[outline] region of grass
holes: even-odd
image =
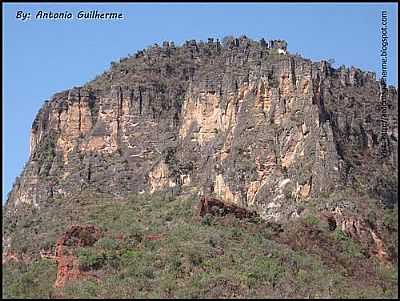
[[[57,210],[60,220],[43,217],[37,222],[38,216],[32,218],[39,236],[56,237],[64,231],[67,223],[86,223],[95,224],[102,229],[104,236],[92,246],[75,250],[83,269],[96,273],[101,278],[98,282],[90,278],[68,283],[64,289],[53,289],[57,268],[53,262],[41,260],[28,264],[3,264],[3,297],[14,298],[49,298],[57,296],[67,298],[228,298],[232,297],[249,298],[284,298],[333,297],[342,298],[370,296],[385,297],[397,297],[397,269],[383,268],[359,252],[359,246],[339,232],[329,232],[312,214],[285,226],[282,233],[274,226],[258,220],[239,220],[232,216],[218,217],[207,215],[202,218],[195,216],[196,199],[190,197],[167,198],[162,195],[133,195],[120,202],[103,195],[86,194],[79,197],[80,214],[76,215],[69,200],[58,200]],[[340,264],[341,257],[352,269],[361,262],[373,270],[367,280],[365,274],[349,273],[349,267]],[[36,245],[31,240],[24,246],[34,257]],[[16,235],[27,238],[30,231],[22,232],[23,227],[16,225]],[[338,262],[327,261],[333,250]],[[304,244],[291,244],[286,241],[299,241],[304,238]],[[153,241],[148,237],[157,237]]]

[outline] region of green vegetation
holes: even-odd
[[[320,222],[319,219],[314,216],[315,215],[310,214],[306,216],[305,217],[304,219],[307,224],[311,226],[319,225]]]
[[[7,264],[3,264],[3,298],[52,298],[53,288],[52,286],[56,278],[57,266],[51,261],[42,259],[42,260],[33,261],[29,266],[22,263],[11,262]]]
[[[41,244],[53,247],[58,236],[65,231],[68,224],[78,223],[95,224],[103,230],[103,237],[92,246],[76,248],[76,253],[82,270],[96,274],[99,280],[89,277],[69,282],[64,289],[55,289],[53,285],[56,277],[56,263],[46,260],[36,260],[29,264],[11,262],[3,266],[3,298],[53,298],[57,297],[72,298],[215,298],[230,297],[253,298],[299,298],[397,297],[397,269],[384,267],[363,255],[359,245],[338,230],[331,232],[312,214],[281,227],[258,219],[240,220],[230,215],[223,217],[206,215],[202,218],[195,215],[196,198],[187,197],[171,198],[161,194],[147,195],[133,195],[123,200],[114,200],[110,197],[87,193],[68,200],[55,200],[46,214],[55,214],[52,218],[46,215],[33,215],[25,220],[26,227],[19,225],[14,227],[15,234],[28,241],[13,249],[23,248],[33,257]],[[49,238],[42,242],[38,242],[35,235]]]

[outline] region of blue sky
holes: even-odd
[[[397,4],[360,4],[288,4],[238,3],[202,4],[198,3],[180,4],[52,4],[9,4],[3,4],[3,176],[3,203],[15,180],[20,174],[29,156],[29,134],[31,125],[43,102],[59,91],[83,84],[109,68],[110,63],[153,44],[169,39],[179,45],[187,39],[206,40],[210,37],[238,36],[244,34],[253,39],[284,39],[288,41],[288,51],[315,60],[335,58],[336,65],[354,66],[380,74],[380,16],[383,9],[387,9],[389,16],[389,64],[388,83],[397,86],[398,43],[397,36]],[[70,11],[75,15],[81,10],[94,10],[106,12],[122,12],[125,18],[120,21],[110,20],[106,21],[96,20],[87,21],[71,20],[31,20],[24,22],[16,19],[17,11],[29,12],[34,16],[38,10],[58,12]]]

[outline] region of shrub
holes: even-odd
[[[204,215],[201,221],[201,224],[204,225],[211,226],[212,224],[213,219],[212,215],[211,215],[207,213],[208,214]]]
[[[250,272],[249,272],[247,276],[248,280],[248,284],[250,287],[266,281],[273,287],[277,284],[278,280],[282,277],[284,272],[283,267],[272,258],[262,257],[257,257],[255,260]]]
[[[79,263],[82,269],[85,270],[93,270],[101,268],[105,263],[106,262],[106,258],[103,253],[99,254],[97,253],[92,249],[79,249],[78,252],[78,257]]]
[[[182,263],[179,255],[177,254],[170,258],[169,267],[170,271],[177,273],[181,271]]]
[[[125,264],[129,264],[129,262],[133,262],[140,259],[142,257],[142,253],[139,252],[134,250],[124,250],[122,254],[121,253],[121,257]]]
[[[211,247],[215,248],[223,245],[223,240],[224,242],[223,236],[218,233],[213,234],[208,238],[208,242]]]
[[[385,209],[384,216],[384,225],[389,229],[393,231],[397,230],[398,228],[398,210],[389,209]]]
[[[118,248],[118,243],[116,240],[108,238],[101,238],[96,242],[94,246],[100,248],[108,250],[114,250]]]
[[[349,239],[349,238],[344,232],[337,228],[334,233],[335,233],[335,239],[338,241],[345,241]]]
[[[351,258],[360,257],[363,255],[361,250],[360,245],[351,239],[349,239],[345,241],[345,245],[344,246],[346,254]]]
[[[318,225],[320,222],[318,218],[313,215],[307,215],[304,220],[306,224],[313,226]]]
[[[203,262],[203,258],[200,250],[197,249],[197,250],[193,248],[188,251],[188,255],[190,262],[193,266],[197,266],[201,264]]]
[[[234,239],[236,240],[241,238],[243,233],[242,233],[241,229],[237,228],[233,228],[231,232],[231,236],[233,240]]]
[[[153,279],[154,279],[155,276],[154,271],[151,267],[145,267],[143,271],[143,275],[148,278]]]

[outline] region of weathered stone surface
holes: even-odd
[[[222,201],[215,198],[207,197],[202,197],[199,202],[198,207],[198,215],[202,217],[208,213],[214,215],[218,215],[222,216],[228,214],[232,214],[238,218],[246,218],[255,217],[256,213],[247,210],[239,207],[233,204],[228,204]]]
[[[32,126],[31,135],[30,157],[21,175],[16,181],[7,201],[7,214],[12,215],[21,206],[31,205],[40,209],[43,201],[60,195],[65,196],[88,188],[118,196],[133,192],[172,190],[177,193],[189,187],[196,188],[204,195],[214,195],[224,201],[257,211],[264,219],[282,220],[296,215],[297,206],[311,198],[318,198],[349,186],[380,200],[389,207],[397,201],[397,158],[398,132],[397,105],[398,91],[391,87],[388,91],[388,124],[387,141],[390,149],[386,157],[381,157],[381,115],[379,99],[380,87],[373,74],[352,67],[335,69],[326,62],[315,62],[287,53],[286,41],[257,42],[243,36],[239,38],[227,38],[221,43],[210,38],[207,42],[187,41],[181,48],[166,42],[162,47],[155,45],[117,63],[102,75],[85,85],[55,94],[40,110]]]

